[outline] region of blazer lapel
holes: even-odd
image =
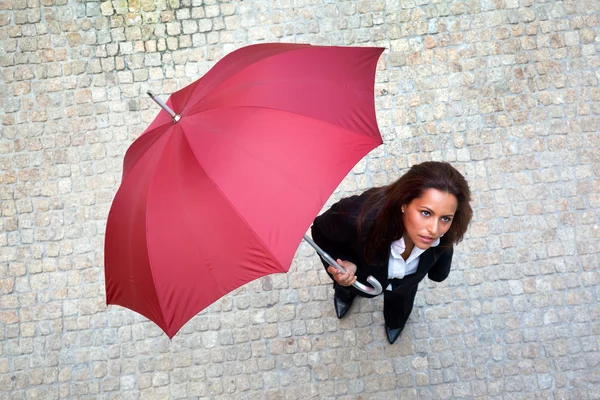
[[[384,288],[384,291],[387,285],[388,275],[388,267],[390,254],[390,250],[377,255],[374,264],[374,268],[371,269],[371,272],[376,279],[381,283]]]
[[[419,264],[416,273],[425,272],[435,263],[437,257],[436,256],[435,248],[430,248],[424,252],[420,257],[419,260]]]

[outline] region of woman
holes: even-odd
[[[367,276],[372,275],[381,283],[384,290],[384,319],[388,340],[392,345],[400,335],[412,310],[419,282],[427,275],[432,280],[440,282],[446,279],[450,271],[454,244],[462,240],[472,216],[470,204],[470,189],[464,177],[450,164],[442,162],[425,162],[414,166],[393,184],[368,190],[362,194],[342,199],[327,211],[316,218],[312,226],[312,239],[336,260],[347,272],[343,273],[322,260],[329,275],[334,281],[334,304],[337,316],[341,318],[347,313],[356,295],[372,297],[350,286],[357,280],[365,282]]]

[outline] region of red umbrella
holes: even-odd
[[[151,125],[131,146],[125,155],[122,182],[111,207],[107,222],[105,242],[105,269],[107,304],[117,304],[138,312],[156,323],[171,337],[193,316],[224,295],[248,282],[269,274],[287,272],[304,233],[338,184],[361,158],[382,142],[376,121],[373,90],[375,70],[382,48],[328,47],[292,44],[261,44],[246,47],[229,54],[200,79],[170,96],[167,104],[173,111],[161,111]]]

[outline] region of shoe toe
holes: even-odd
[[[348,303],[343,301],[338,298],[334,297],[334,304],[337,317],[341,319],[347,312],[349,309],[351,304]]]
[[[393,344],[397,339],[400,335],[403,329],[402,327],[400,328],[391,328],[387,326],[386,327],[386,331],[388,340],[390,344]]]

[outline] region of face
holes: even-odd
[[[458,202],[455,196],[449,193],[440,191],[436,189],[427,189],[420,197],[413,200],[407,205],[402,206],[402,217],[405,229],[404,237],[406,242],[409,238],[419,249],[428,249],[435,241],[449,230],[458,206]]]

